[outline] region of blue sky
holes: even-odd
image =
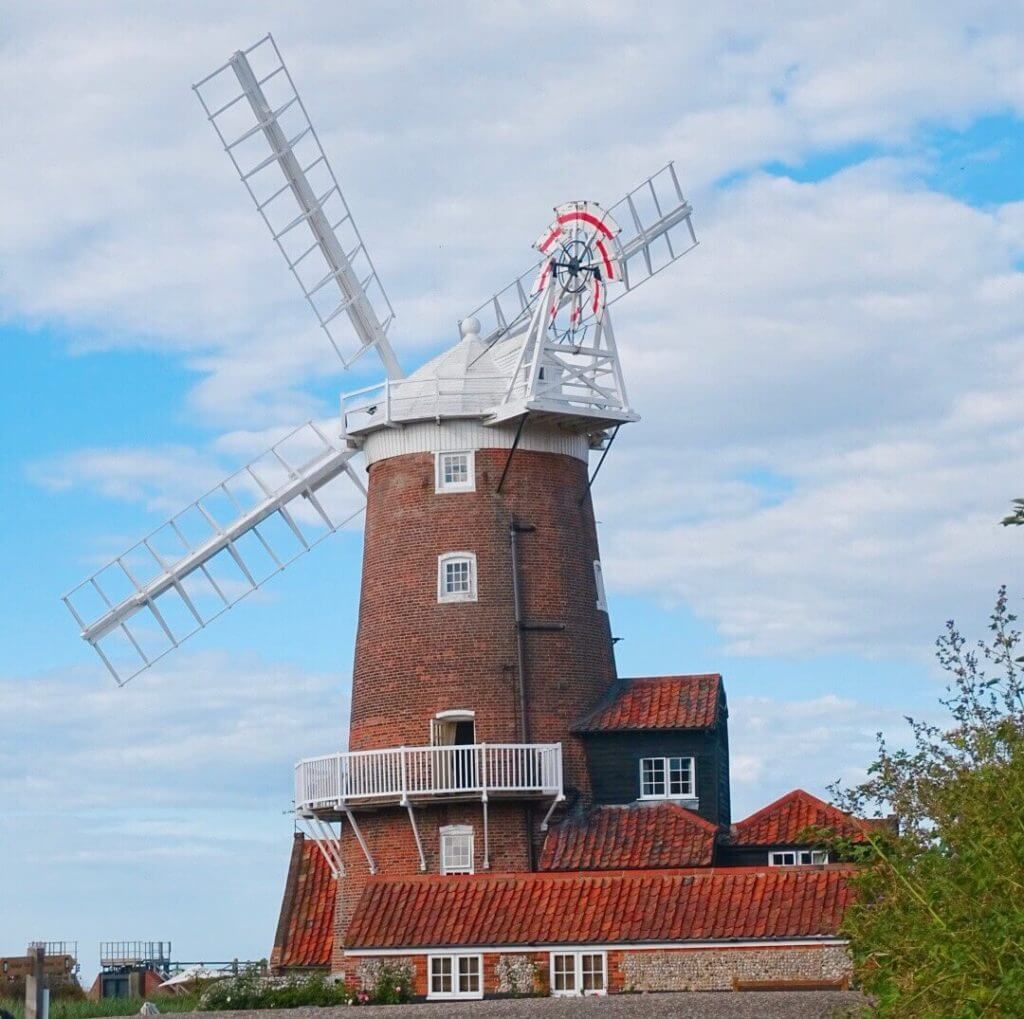
[[[0,955],[36,939],[79,939],[90,979],[99,939],[171,938],[178,958],[262,957],[269,951],[288,856],[291,762],[342,745],[361,553],[358,528],[335,536],[149,673],[119,691],[77,637],[58,596],[298,422],[334,413],[337,393],[376,380],[372,365],[343,376],[203,119],[188,85],[268,30],[275,32],[399,313],[395,345],[408,366],[455,341],[455,321],[521,270],[553,203],[583,194],[608,203],[671,157],[693,202],[700,248],[616,309],[629,392],[644,420],[622,431],[594,490],[621,674],[721,670],[732,702],[733,800],[738,817],[797,784],[820,794],[833,779],[857,780],[879,729],[900,740],[903,714],[932,714],[942,682],[931,661],[932,641],[950,615],[979,635],[1000,582],[1020,601],[1020,536],[997,526],[1024,478],[1024,383],[1021,16],[973,5],[774,5],[771,12],[652,4],[571,4],[475,4],[443,20],[426,7],[381,4],[336,16],[310,6],[176,4],[173,9],[111,4],[96,12],[54,3],[10,8],[0,38],[0,86],[13,97],[7,132],[18,140],[0,162],[0,334],[4,347],[0,714],[0,872],[25,875],[5,898]],[[537,33],[537,24],[573,24],[571,35]]]

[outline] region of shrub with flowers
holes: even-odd
[[[355,1003],[364,1004],[402,1004],[411,1000],[414,972],[412,964],[408,960],[385,959],[373,959],[361,962],[355,973],[361,989],[355,997],[363,999]]]
[[[354,996],[354,991],[342,982],[329,980],[324,974],[278,978],[264,976],[255,968],[237,976],[215,981],[205,988],[199,1000],[198,1009],[206,1011],[219,1011],[285,1008],[305,1006],[324,1006],[349,1004]]]
[[[525,996],[538,993],[538,967],[529,955],[501,955],[496,965],[497,989],[500,993],[506,993],[516,996]]]

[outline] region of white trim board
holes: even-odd
[[[419,956],[453,954],[504,954],[530,952],[559,952],[638,951],[659,950],[704,951],[714,949],[760,949],[847,946],[847,939],[818,937],[819,938],[773,940],[761,939],[751,939],[739,941],[668,942],[624,944],[613,943],[540,945],[529,944],[494,946],[435,946],[428,948],[400,948],[344,949],[345,956]]]

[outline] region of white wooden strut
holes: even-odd
[[[488,423],[493,424],[517,417],[530,410],[599,419],[604,422],[622,422],[636,420],[638,416],[630,407],[608,310],[588,327],[593,337],[586,343],[558,342],[549,324],[563,296],[553,274],[549,273],[539,298],[535,303],[521,348],[502,402],[494,408]]]
[[[245,54],[239,50],[230,59],[231,66],[257,119],[257,127],[262,130],[281,169],[303,212],[298,219],[284,227],[282,234],[304,220],[312,231],[331,270],[312,290],[305,292],[307,296],[333,279],[342,293],[343,301],[333,314],[346,311],[363,346],[376,348],[389,378],[403,378],[402,369],[383,329],[366,295],[363,283],[356,277],[351,264],[322,208],[327,195],[319,197],[314,193],[293,149],[297,139],[288,140],[277,119],[284,109],[272,110]]]

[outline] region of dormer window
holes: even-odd
[[[690,757],[652,757],[640,759],[640,777],[641,799],[686,799],[695,797],[694,759]]]
[[[475,457],[473,451],[459,451],[457,452],[440,452],[436,454],[435,473],[435,492],[440,493],[475,492]]]
[[[769,852],[769,865],[781,867],[804,865],[823,865],[829,863],[829,855],[827,851],[811,850],[783,850]]]
[[[438,557],[438,602],[464,602],[477,600],[476,564],[476,555],[470,552],[451,552]]]

